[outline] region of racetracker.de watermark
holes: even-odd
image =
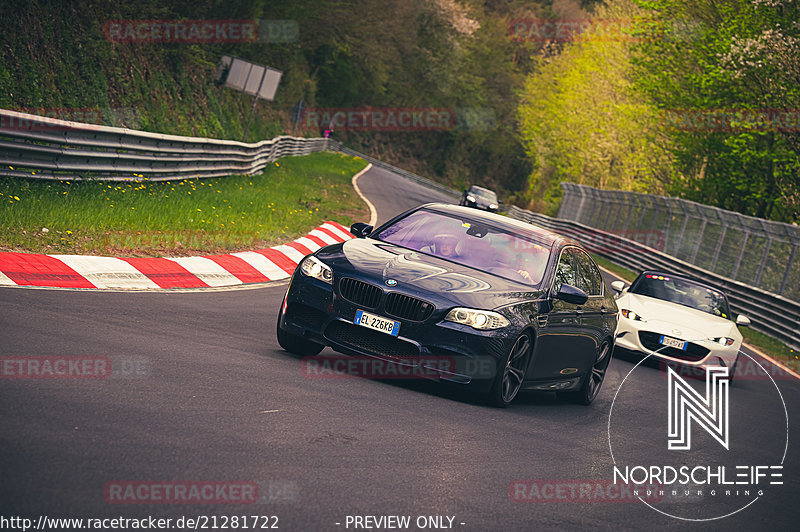
[[[6,356],[0,357],[0,379],[17,380],[87,379],[143,378],[152,375],[150,358],[142,357],[98,356],[74,356],[54,355],[52,356]]]
[[[800,370],[800,360],[787,362],[785,368],[765,360],[759,363],[749,357],[740,356],[731,374],[734,381],[796,381]],[[681,377],[690,379],[705,380],[706,376],[706,366],[694,366],[661,360],[659,364],[660,374],[663,379],[667,379],[667,368],[670,368]]]
[[[253,504],[259,500],[259,487],[257,482],[247,481],[111,481],[104,484],[104,497],[106,502],[110,504]]]
[[[800,131],[800,109],[760,109],[744,110],[722,109],[674,109],[664,111],[662,118],[662,123],[665,128],[678,131],[735,132],[761,132],[772,131],[795,132]]]
[[[656,250],[663,251],[665,247],[665,235],[663,231],[659,230],[622,230],[601,234],[589,234],[581,235],[580,239],[586,248],[593,252],[602,253],[617,253],[623,250],[632,249],[632,242],[642,244]]]
[[[704,32],[702,24],[689,20],[672,20],[666,23],[661,23],[641,18],[579,19],[555,19],[521,18],[512,20],[509,24],[508,29],[510,40],[517,42],[570,42],[579,40],[602,41],[651,41],[655,40],[684,41],[696,39]]]
[[[396,362],[364,356],[323,355],[304,357],[301,362],[301,371],[304,377],[315,379],[357,377],[375,379],[436,379],[444,372],[452,373],[456,371],[456,361],[454,357],[415,357]]]
[[[665,494],[662,487],[655,484],[646,486],[642,485],[616,484],[611,480],[603,479],[585,479],[575,480],[553,479],[537,479],[533,480],[513,480],[509,486],[509,498],[512,502],[523,503],[628,503],[643,500],[650,502],[656,502],[662,500]]]
[[[284,480],[256,481],[175,480],[163,481],[123,480],[107,481],[103,488],[104,499],[109,504],[122,504],[126,505],[145,504],[276,504],[297,502],[299,498],[299,487],[296,482]]]
[[[551,19],[524,18],[512,20],[509,24],[509,35],[512,40],[518,42],[570,42],[580,39],[603,40],[630,40],[647,38],[652,33],[639,21],[632,19]]]
[[[107,40],[116,43],[162,43],[185,44],[265,42],[275,43],[297,42],[299,36],[299,26],[296,20],[266,20],[244,19],[239,20],[217,19],[175,20],[108,20],[103,26],[103,34]]]
[[[361,131],[449,131],[457,127],[457,114],[454,109],[444,108],[309,108],[305,111],[302,122],[304,127],[316,129],[323,129]]]
[[[135,108],[89,107],[30,107],[19,108],[0,114],[0,132],[12,133],[17,132],[42,132],[60,134],[80,128],[81,130],[92,129],[98,129],[104,126],[118,126],[136,129],[140,127],[139,113]]]
[[[102,109],[96,108],[51,107],[53,108],[28,108],[16,109],[15,111],[26,115],[0,114],[0,132],[10,131],[53,132],[59,133],[66,129],[62,121],[75,122],[88,126],[102,126],[104,123],[103,119],[104,115]]]

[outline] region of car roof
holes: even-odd
[[[498,214],[466,207],[441,203],[429,203],[418,207],[421,209],[435,210],[440,212],[462,216],[467,216],[477,221],[483,221],[491,224],[496,225],[531,236],[550,246],[559,243],[564,242],[576,245],[580,245],[579,244],[553,232],[535,225]]]
[[[469,192],[496,197],[498,196],[493,190],[482,187],[476,185],[472,185],[469,190]]]

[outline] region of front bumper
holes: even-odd
[[[475,391],[488,391],[497,372],[500,363],[513,345],[515,338],[507,329],[490,331],[479,331],[464,325],[442,321],[443,317],[449,309],[437,309],[423,322],[391,318],[401,322],[398,337],[353,324],[358,309],[390,318],[381,304],[375,308],[365,308],[342,297],[330,285],[295,272],[281,308],[280,327],[291,333],[330,347],[336,351],[349,355],[377,358],[407,369],[406,373],[414,376],[470,385]]]
[[[730,346],[724,346],[707,339],[681,337],[668,330],[647,323],[620,317],[616,335],[616,347],[650,356],[671,364],[696,367],[713,366],[724,366],[732,369],[737,359],[742,342],[735,342]],[[687,342],[686,351],[660,344],[661,335]]]

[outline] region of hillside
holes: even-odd
[[[422,126],[397,130],[385,127],[335,128],[334,137],[348,145],[456,186],[478,181],[511,194],[526,189],[530,167],[516,132],[516,99],[527,65],[527,52],[508,38],[508,20],[538,14],[538,2],[456,2],[452,0],[394,0],[378,2],[368,0],[269,2],[199,0],[164,3],[155,0],[110,2],[91,0],[76,2],[7,0],[0,9],[0,107],[150,131],[241,140],[253,98],[217,84],[213,78],[222,54],[230,54],[282,70],[283,76],[274,102],[259,101],[248,139],[253,140],[293,133],[292,109],[301,98],[307,110],[321,109],[347,112],[377,109],[393,111],[431,109],[452,113],[455,118],[446,128]],[[307,113],[296,130],[298,135],[319,136],[323,127]],[[257,25],[255,40],[241,30],[241,23]],[[211,39],[196,32],[211,23]],[[189,26],[182,31],[175,28],[182,22]]]

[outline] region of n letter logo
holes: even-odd
[[[668,450],[691,450],[691,424],[692,420],[712,436],[727,450],[729,446],[728,404],[729,396],[729,367],[706,367],[706,385],[705,398],[687,384],[672,368],[668,366]]]

